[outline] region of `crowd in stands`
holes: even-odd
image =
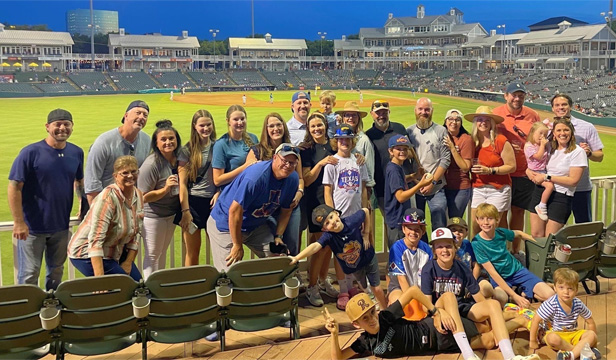
[[[555,116],[542,122],[536,112],[523,104],[536,82],[529,78],[501,85],[500,74],[491,78],[494,87],[505,87],[505,104],[494,109],[482,105],[471,115],[449,108],[445,119],[433,119],[433,104],[427,96],[417,100],[414,124],[408,127],[388,120],[392,109],[386,100],[376,100],[365,111],[355,101],[337,105],[334,91],[322,91],[318,100],[300,90],[291,97],[292,117],[287,120],[274,111],[265,116],[259,136],[247,132],[247,111],[239,104],[227,108],[225,129],[216,130],[211,112],[201,109],[194,114],[185,146],[170,120],[159,120],[151,138],[142,131],[148,124],[149,106],[140,99],[129,103],[120,126],[98,136],[85,159],[81,148],[67,141],[74,130],[71,112],[56,108],[47,117],[47,138],[24,148],[12,164],[8,195],[18,246],[18,276],[20,283],[37,284],[43,251],[46,247],[46,289],[55,289],[61,280],[66,258],[84,275],[127,274],[137,281],[166,266],[165,259],[177,225],[181,227],[187,251],[184,266],[200,264],[202,233],[210,242],[214,266],[221,272],[244,258],[244,244],[260,257],[288,256],[291,263],[310,257],[306,298],[313,307],[323,306],[325,297],[334,298],[338,309],[345,311],[355,326],[366,331],[349,347],[340,349],[336,320],[326,315],[326,327],[332,334],[332,358],[348,358],[357,353],[385,357],[417,355],[437,351],[461,352],[465,360],[478,359],[472,349],[499,347],[504,360],[539,359],[538,355],[515,355],[508,332],[526,328],[531,332],[530,347],[537,347],[544,341],[558,352],[558,359],[576,359],[586,344],[597,345],[591,312],[575,298],[579,279],[576,272],[564,269],[554,274],[555,287],[549,286],[526,268],[522,242],[560,230],[573,213],[576,223],[591,221],[589,161],[603,161],[603,146],[593,125],[571,115],[573,99],[561,91],[548,99]],[[389,258],[386,274],[381,274],[375,253],[374,225],[370,215],[379,209],[387,225]],[[81,224],[69,240],[68,222],[75,194],[81,203]],[[121,89],[126,79],[152,80],[144,73],[109,75]],[[250,83],[266,80],[258,73],[235,72],[232,77]],[[328,278],[329,262],[334,258],[337,287]],[[406,81],[387,72],[375,81]],[[532,298],[543,302],[537,314],[528,309]],[[530,234],[524,231],[524,213],[530,212]],[[301,251],[301,233],[309,229],[307,246]],[[143,275],[134,265],[137,255],[144,259]],[[577,316],[585,318],[586,330],[576,330]],[[470,203],[472,223],[461,219]],[[432,232],[428,231],[425,212],[430,211]],[[386,292],[380,284],[381,275],[388,276]],[[553,324],[545,336],[537,334],[549,323]],[[448,77],[425,80],[448,83]],[[318,101],[321,110],[312,112],[312,104]],[[144,254],[138,251],[143,236]],[[562,331],[578,331],[575,337]],[[489,319],[489,326],[476,326]],[[410,333],[410,338],[393,334]],[[421,338],[434,339],[428,345]]]

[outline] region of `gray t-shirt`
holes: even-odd
[[[151,154],[146,159],[140,168],[137,185],[144,194],[151,191],[164,188],[166,184],[167,178],[173,174],[173,169],[170,163],[165,158],[159,158],[156,154]],[[156,201],[147,203],[144,206],[145,216],[151,218],[159,218],[168,217],[176,214],[180,207],[179,197],[178,192],[174,196],[170,190],[163,197]]]
[[[197,181],[190,190],[190,195],[205,198],[211,198],[215,194],[216,190],[213,180],[213,174],[211,162],[211,152],[213,148],[214,142],[211,141],[202,151],[202,164],[198,171],[198,175]],[[178,158],[178,161],[182,163],[188,163],[189,159],[189,149],[185,146],[181,148]],[[203,174],[206,165],[208,168],[205,174]],[[208,161],[211,164],[207,165]]]
[[[113,164],[118,157],[125,155],[131,155],[131,145],[134,147],[134,154],[140,167],[150,152],[150,136],[141,131],[138,134],[137,138],[132,144],[123,138],[120,134],[118,127],[100,135],[94,142],[89,151],[86,163],[85,180],[85,193],[101,192],[103,188],[114,182],[113,175]]]

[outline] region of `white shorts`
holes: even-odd
[[[511,186],[507,185],[503,186],[500,190],[488,185],[483,187],[473,188],[472,197],[471,208],[476,209],[481,203],[486,203],[494,205],[500,213],[510,210],[511,206]]]

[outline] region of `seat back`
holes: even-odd
[[[151,295],[150,313],[148,317],[148,338],[158,342],[175,343],[197,340],[217,330],[217,322],[219,318],[219,308],[217,304],[215,288],[220,275],[216,268],[212,266],[194,266],[190,267],[159,270],[149,276],[145,284]]]
[[[17,285],[0,287],[0,359],[6,359],[39,358],[49,353],[52,337],[50,332],[43,329],[39,316],[41,307],[48,294],[38,287],[33,285]]]
[[[55,293],[55,297],[59,300],[62,310],[61,329],[63,346],[59,351],[82,355],[89,355],[109,353],[120,350],[137,342],[137,333],[139,329],[138,321],[133,314],[132,299],[139,284],[127,275],[105,275],[71,280],[61,283]]]
[[[605,254],[600,251],[599,254],[597,269],[598,275],[607,278],[616,278],[616,254]],[[605,232],[607,234],[608,231],[616,231],[616,221],[608,226]]]

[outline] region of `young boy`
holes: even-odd
[[[424,174],[420,181],[413,187],[409,189],[404,170],[402,166],[408,160],[413,149],[409,140],[406,136],[397,134],[390,138],[388,144],[388,149],[391,161],[387,164],[385,172],[385,190],[384,195],[385,221],[388,227],[387,237],[389,249],[398,240],[405,237],[399,222],[405,211],[411,207],[410,198],[423,187],[429,185],[432,180],[432,176],[428,174]]]
[[[499,212],[494,205],[483,203],[476,208],[476,219],[481,231],[476,235],[471,243],[478,263],[483,266],[491,277],[490,281],[495,290],[500,288],[508,295],[522,308],[529,308],[530,302],[524,297],[516,294],[511,287],[516,286],[522,289],[524,295],[530,298],[534,297],[542,302],[554,295],[553,289],[523,266],[507,249],[507,241],[513,242],[514,238],[519,238],[526,240],[535,241],[531,236],[521,231],[496,227],[499,222]]]
[[[512,323],[513,328],[508,329],[502,312],[502,308],[496,300],[486,300],[480,292],[480,288],[469,267],[460,261],[456,259],[456,250],[454,236],[448,228],[438,228],[432,232],[430,243],[435,259],[430,261],[423,267],[421,288],[423,292],[438,308],[440,300],[444,294],[451,293],[455,295],[458,305],[458,310],[461,317],[467,318],[475,322],[483,322],[489,319],[495,339],[504,359],[511,359],[515,357],[509,336],[509,332],[518,327],[524,327],[526,322]],[[462,353],[465,359],[472,357],[472,351],[461,347]]]
[[[328,123],[328,134],[329,138],[333,138],[335,133],[336,128],[339,126],[342,121],[341,117],[333,112],[333,109],[336,105],[336,96],[334,92],[330,90],[324,90],[319,97],[322,113],[326,116]]]
[[[365,288],[367,287],[366,278],[367,277],[372,291],[383,309],[387,306],[383,290],[380,286],[380,279],[378,261],[375,255],[374,244],[369,241],[370,225],[369,209],[364,208],[343,219],[340,218],[340,212],[327,205],[323,204],[316,207],[312,213],[312,222],[322,228],[323,234],[318,241],[310,245],[295,257],[291,257],[291,264],[295,264],[300,260],[316,253],[324,247],[329,246],[345,274],[351,275]]]
[[[557,351],[557,360],[572,360],[577,359],[586,343],[590,345],[596,359],[601,359],[601,353],[595,348],[597,342],[596,325],[591,312],[576,295],[578,291],[579,277],[577,272],[568,268],[558,268],[553,275],[556,294],[541,304],[531,326],[529,347],[536,350],[539,346],[537,336],[541,320],[551,322],[552,330],[548,331],[543,339],[548,346]],[[586,330],[577,328],[578,316],[584,317],[586,324]]]
[[[332,334],[331,345],[331,359],[347,359],[357,354],[368,354],[378,357],[391,358],[412,356],[429,354],[431,356],[436,352],[459,352],[459,348],[465,348],[469,346],[476,349],[485,349],[487,344],[483,342],[484,338],[472,321],[460,317],[457,311],[457,304],[454,296],[450,293],[443,296],[440,306],[432,305],[428,299],[417,286],[411,286],[390,307],[377,313],[374,302],[365,294],[360,294],[352,298],[347,305],[347,315],[355,327],[365,331],[347,348],[341,349],[338,336],[338,325],[335,319],[325,310],[326,329]],[[402,309],[412,300],[416,300],[428,309],[429,317],[419,321],[408,321],[401,318],[405,315]],[[534,354],[528,357],[516,356],[511,360],[538,360],[539,356]],[[480,359],[474,354],[464,360],[474,359]],[[470,346],[467,339],[471,339]]]

